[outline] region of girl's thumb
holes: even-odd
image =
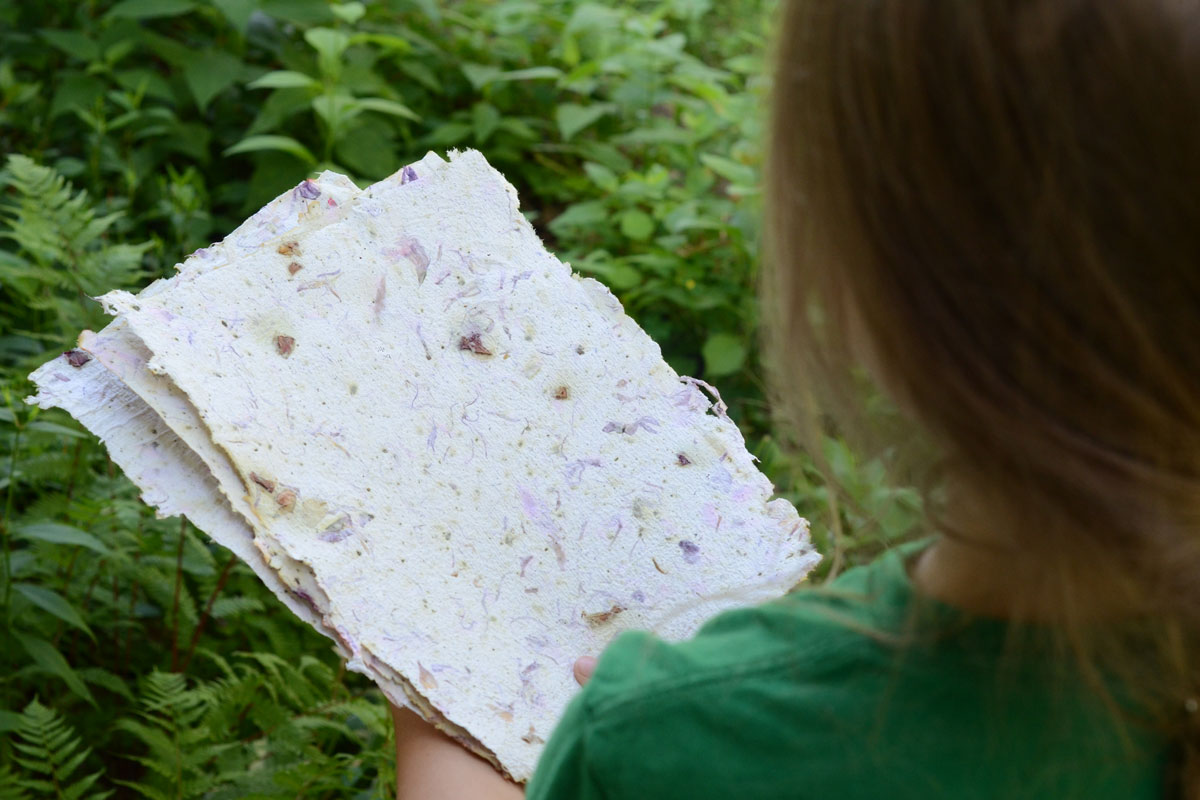
[[[596,667],[597,659],[591,656],[584,656],[576,660],[573,669],[575,679],[581,686],[586,684],[591,677]]]

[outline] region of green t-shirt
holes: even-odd
[[[1003,621],[972,618],[948,606],[915,598],[905,562],[917,549],[909,546],[844,574],[826,590],[805,589],[760,607],[727,612],[708,622],[692,640],[670,645],[642,632],[625,632],[605,651],[588,686],[574,699],[548,742],[526,794],[527,800],[560,799],[585,800],[814,798],[820,800],[864,798],[1085,798],[1089,800],[1163,798],[1168,747],[1157,737],[1127,725],[1122,738],[1109,711],[1066,669],[1055,665],[1035,640],[1016,649]]]

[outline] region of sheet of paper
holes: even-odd
[[[119,292],[101,298],[118,319],[116,335],[83,338],[117,383],[150,400],[150,412],[209,473],[205,485],[248,530],[277,594],[303,606],[348,654],[351,666],[376,678],[388,696],[416,708],[522,782],[529,776],[545,738],[575,689],[570,670],[575,656],[599,652],[621,629],[650,628],[669,638],[684,638],[716,611],[777,597],[798,582],[816,562],[805,524],[755,467],[739,432],[695,382],[677,375],[603,285],[579,277],[547,251],[519,210],[515,190],[477,153],[468,150],[444,162],[433,155],[357,195],[325,220],[246,248],[214,269],[193,269],[135,296]]]

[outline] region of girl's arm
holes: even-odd
[[[522,800],[524,791],[500,776],[491,765],[468,751],[408,710],[391,706],[396,735],[397,777],[397,800],[459,800],[464,797],[476,800]],[[595,667],[596,658],[583,657],[574,664],[574,675],[581,685],[587,681]]]
[[[521,800],[524,795],[523,789],[505,779],[487,762],[471,753],[410,711],[393,706],[392,713],[396,735],[397,775],[397,800],[505,800]]]

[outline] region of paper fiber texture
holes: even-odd
[[[295,189],[303,209],[282,197],[256,232],[139,294],[113,293],[101,299],[119,321],[79,343],[94,359],[78,370],[60,359],[36,373],[43,404],[60,404],[105,438],[115,458],[163,513],[183,513],[248,561],[293,610],[337,641],[353,667],[375,678],[390,698],[416,709],[522,782],[529,776],[544,741],[574,690],[570,666],[578,655],[597,653],[623,628],[651,628],[667,638],[684,638],[717,610],[778,597],[816,563],[805,524],[756,469],[737,429],[691,379],[680,378],[605,287],[577,275],[546,251],[519,209],[515,190],[474,151],[442,160],[432,155],[358,194],[330,174]],[[61,386],[82,381],[85,372],[99,376],[67,401]],[[112,421],[118,413],[130,420],[118,434]]]

